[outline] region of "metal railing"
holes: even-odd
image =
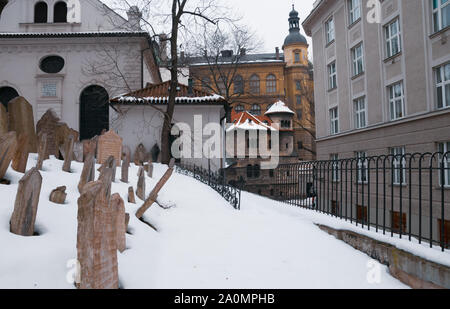
[[[312,209],[348,221],[369,230],[373,229],[377,232],[390,233],[392,238],[396,233],[401,238],[405,236],[411,241],[415,237],[420,244],[423,240],[431,246],[438,244],[444,250],[450,246],[450,152],[444,153],[421,153],[398,155],[387,155],[339,160],[306,162],[302,163],[282,165],[275,171],[276,183],[276,199],[290,205]]]
[[[175,167],[175,171],[180,174],[192,177],[197,180],[207,185],[213,189],[218,193],[237,210],[240,210],[241,196],[241,188],[239,187],[228,184],[224,176],[217,172],[213,172],[205,169],[194,164],[181,163],[177,163]]]

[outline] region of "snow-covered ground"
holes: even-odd
[[[407,288],[403,284],[389,275],[386,267],[376,263],[371,265],[369,257],[320,230],[313,222],[322,220],[321,214],[286,206],[274,201],[243,192],[242,197],[241,211],[236,211],[213,190],[191,178],[174,173],[172,177],[160,194],[160,200],[165,204],[173,204],[177,207],[165,210],[155,205],[145,214],[145,220],[157,228],[157,233],[133,215],[142,202],[138,200],[138,205],[125,203],[127,211],[131,216],[127,238],[127,250],[122,254],[118,253],[120,284],[122,288],[343,288]],[[72,174],[61,172],[62,161],[52,159],[44,162],[43,183],[35,228],[40,236],[26,238],[9,233],[9,221],[13,210],[18,181],[23,175],[9,169],[6,177],[12,180],[11,186],[0,185],[1,206],[0,211],[0,288],[73,288],[66,278],[71,268],[67,263],[76,258],[77,208],[78,191],[77,186],[83,164],[72,162]],[[119,193],[126,202],[128,186],[137,184],[137,167],[132,164],[130,171],[130,184],[120,183],[120,168],[113,186],[113,193]],[[55,188],[66,184],[68,196],[66,205],[57,205],[48,201],[49,194]],[[147,178],[147,195],[167,168],[162,165],[155,165],[154,179]],[[381,271],[380,283],[369,283],[366,275],[378,267]],[[35,165],[37,156],[33,154],[29,158],[28,169]]]

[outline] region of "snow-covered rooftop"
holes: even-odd
[[[266,115],[268,115],[278,113],[284,113],[295,114],[284,102],[280,101],[274,103],[265,114]]]
[[[233,124],[226,130],[229,132],[235,130],[261,130],[268,131],[266,130],[276,131],[276,129],[272,127],[270,122],[268,121],[264,121],[246,111],[239,114],[237,120],[233,121]]]

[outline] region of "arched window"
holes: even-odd
[[[66,23],[67,21],[67,5],[64,1],[60,1],[56,3],[54,7],[54,22],[57,23]]]
[[[236,75],[234,79],[234,93],[237,94],[244,94],[244,81],[241,75]]]
[[[245,111],[245,108],[241,105],[240,104],[235,107],[235,111],[236,113],[240,113]]]
[[[8,106],[8,102],[15,98],[19,96],[19,95],[15,89],[10,87],[1,87],[0,90],[0,102],[5,106],[6,110]]]
[[[46,3],[47,2],[42,1],[37,3],[36,3],[34,11],[34,23],[46,23],[48,22],[47,17],[48,19],[48,7]]]
[[[301,61],[301,51],[299,50],[295,50],[294,53],[294,62],[296,63],[300,63]]]
[[[8,4],[9,0],[0,0],[0,18],[2,13],[2,12],[5,6]]]
[[[260,105],[255,104],[253,105],[252,106],[250,112],[253,115],[257,116],[261,115],[261,109]]]
[[[269,93],[276,93],[276,77],[272,74],[271,74],[267,76],[266,83],[266,92]]]
[[[253,94],[259,94],[260,92],[260,79],[258,75],[255,74],[250,77],[250,92]]]

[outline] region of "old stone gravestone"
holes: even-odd
[[[143,164],[146,160],[146,150],[143,144],[139,144],[136,149],[134,155],[134,162],[136,166],[142,166]]]
[[[64,148],[65,150],[65,155],[63,167],[63,171],[71,173],[71,166],[73,155],[74,140],[75,142],[74,136],[70,135],[67,140]]]
[[[117,240],[114,221],[113,220],[114,216],[111,204],[110,185],[100,180],[85,185],[78,201],[78,221],[77,244],[77,258],[80,264],[80,282],[78,286],[81,289],[117,289],[119,285],[118,277]]]
[[[91,139],[82,141],[83,145],[83,155],[85,159],[91,152],[94,156],[95,158],[97,151],[98,136],[96,136]]]
[[[51,192],[49,200],[54,203],[59,204],[64,204],[67,196],[66,192],[66,186],[62,186],[57,188]]]
[[[23,236],[33,236],[34,232],[34,228],[42,182],[42,177],[36,168],[33,168],[27,172],[21,180],[20,180],[15,202],[14,209],[10,222],[10,231],[15,234]]]
[[[147,173],[148,177],[153,178],[153,173],[154,167],[152,162],[149,162],[148,164],[148,168]]]
[[[104,172],[105,170],[110,169],[111,171],[111,182],[115,182],[115,178],[117,167],[116,163],[116,159],[112,156],[110,156],[100,167],[98,170],[100,173],[100,177]]]
[[[21,97],[17,97],[11,100],[8,104],[9,126],[9,131],[15,131],[18,135],[22,134],[26,134],[28,137],[28,148],[29,152],[36,153],[37,151],[37,138],[35,130],[34,122],[33,109],[29,102],[25,98]]]
[[[121,181],[125,183],[128,183],[129,170],[131,157],[131,152],[128,146],[124,146],[126,147],[123,147],[123,158],[121,170]]]
[[[80,142],[76,142],[74,143],[73,154],[73,159],[78,162],[83,162],[84,158],[83,145],[84,144]]]
[[[39,143],[43,142],[41,138],[45,133],[47,148],[47,152],[43,160],[49,159],[49,155],[52,155],[59,159],[59,144],[57,144],[56,136],[57,132],[57,128],[61,125],[60,120],[55,112],[50,108],[41,118],[38,122],[36,126],[36,132],[39,138]]]
[[[7,133],[9,129],[8,124],[8,115],[6,109],[0,101],[0,135],[6,134]]]
[[[100,164],[103,164],[110,156],[114,156],[117,166],[120,166],[122,155],[122,138],[113,131],[109,131],[104,134],[100,136],[98,140],[97,153],[97,159]]]
[[[15,132],[10,132],[8,133],[0,136],[0,180],[2,180],[3,179],[10,164],[16,148],[17,143],[16,134]]]
[[[135,196],[133,187],[129,187],[128,192],[128,202],[134,204],[136,204]]]
[[[47,135],[48,134],[43,132],[39,137],[38,156],[36,167],[38,170],[42,170],[44,160],[47,158],[48,158],[48,144],[49,140]]]
[[[145,175],[143,167],[140,167],[139,169],[138,176],[138,180],[136,192],[137,198],[138,196],[141,200],[145,201]]]
[[[113,219],[114,224],[116,233],[117,247],[121,253],[125,251],[126,247],[126,226],[125,209],[124,202],[120,195],[116,193],[112,195],[111,201],[111,205],[114,216]]]
[[[68,127],[66,123],[58,123],[55,132],[55,138],[56,146],[58,150],[56,157],[59,158],[59,153],[60,151],[62,155],[65,160],[65,147],[66,143],[70,136],[73,136],[74,142],[78,141],[79,139],[79,133],[76,131]]]
[[[25,173],[29,154],[28,149],[28,138],[26,134],[22,133],[18,137],[16,149],[13,156],[12,163],[11,167],[16,171],[21,173]]]
[[[128,227],[130,219],[130,215],[131,214],[127,213],[125,215],[125,223],[126,231],[128,231]]]
[[[82,192],[83,187],[88,183],[95,180],[95,159],[94,154],[90,153],[86,158],[84,162],[83,168],[78,186],[79,193],[80,192]]]

